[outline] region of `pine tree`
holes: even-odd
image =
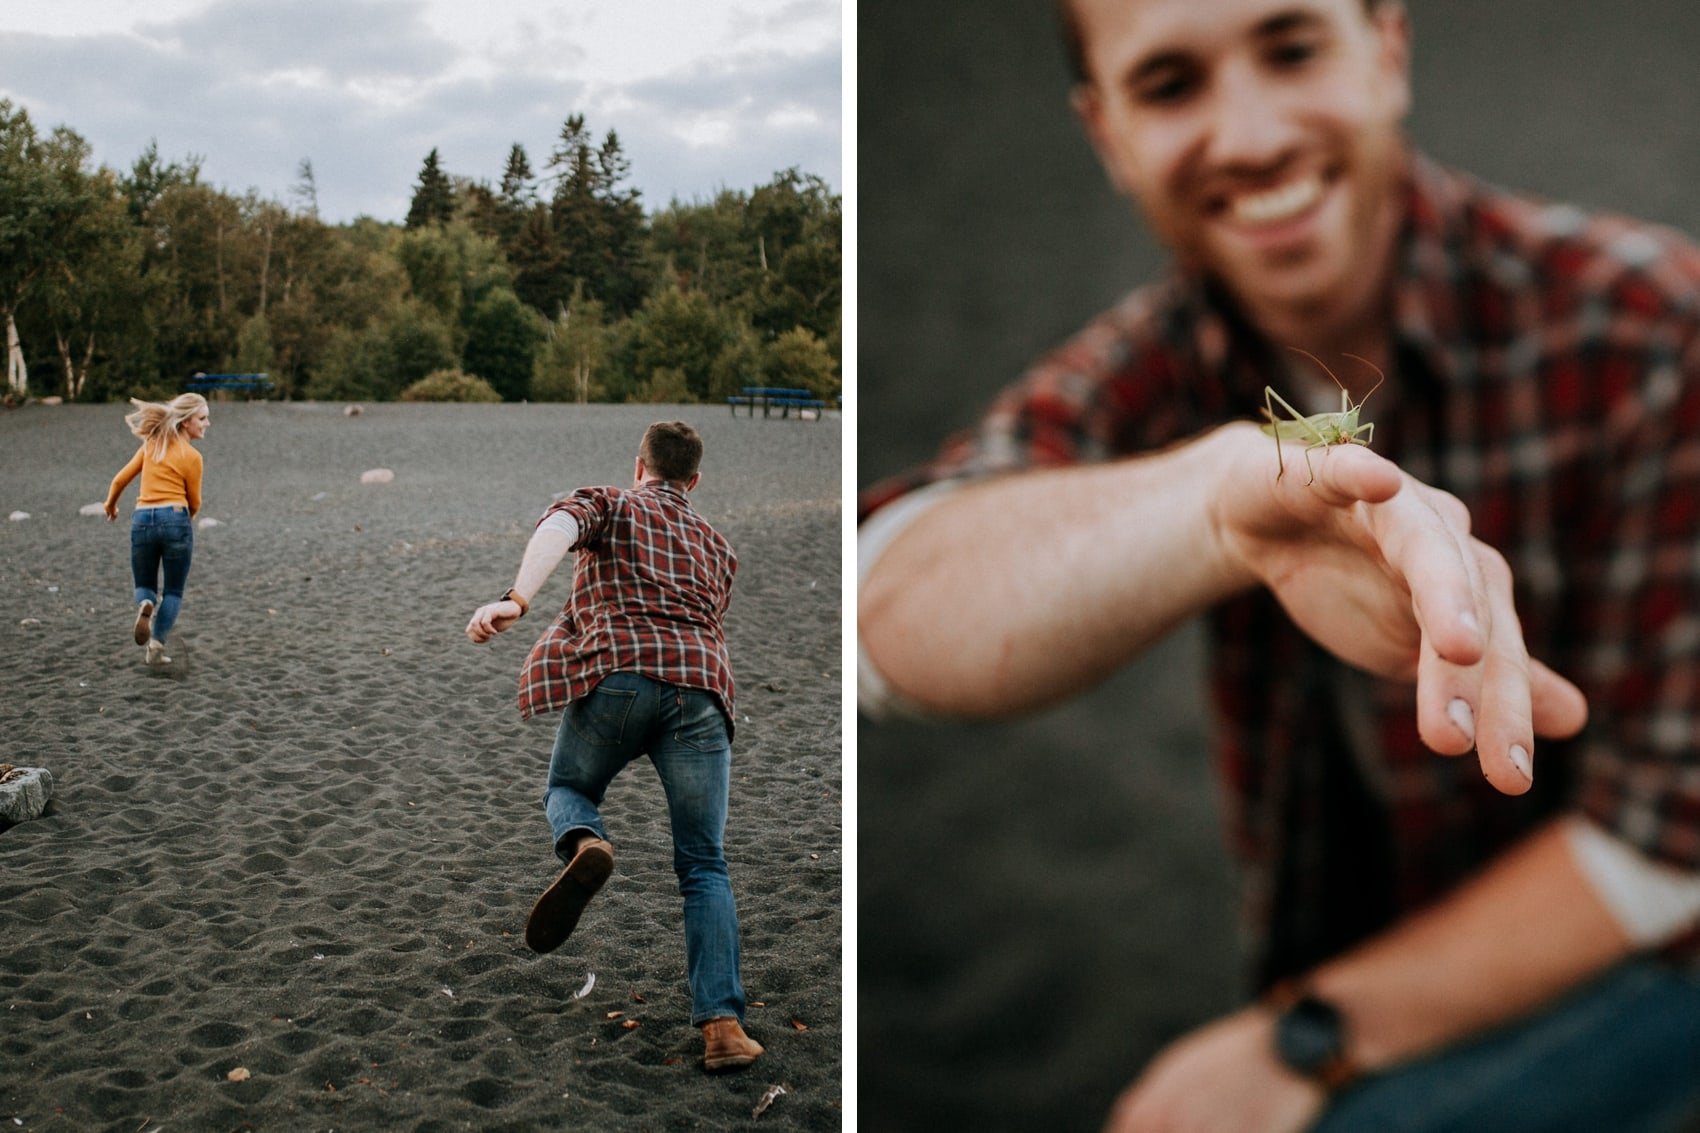
[[[536,196],[533,186],[534,176],[526,151],[521,144],[515,143],[511,148],[500,184],[500,197],[504,203],[518,210],[524,210]]]
[[[425,159],[406,219],[406,227],[410,229],[432,224],[445,223],[453,214],[454,194],[450,178],[442,171],[437,148],[433,148]]]

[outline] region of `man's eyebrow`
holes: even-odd
[[[1253,29],[1253,36],[1260,39],[1277,37],[1297,31],[1309,30],[1323,26],[1327,23],[1320,14],[1307,8],[1296,8],[1278,12],[1259,22]]]
[[[1260,40],[1274,39],[1297,32],[1317,29],[1326,25],[1326,21],[1319,13],[1307,8],[1295,8],[1279,11],[1259,21],[1251,30],[1252,38]],[[1161,48],[1138,60],[1127,70],[1123,81],[1125,86],[1135,86],[1163,72],[1190,66],[1194,59],[1194,54],[1182,48]]]

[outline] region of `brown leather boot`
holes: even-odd
[[[713,1073],[740,1070],[752,1065],[764,1051],[763,1047],[744,1032],[738,1020],[732,1016],[709,1020],[701,1025],[705,1043],[703,1070]]]
[[[529,916],[524,935],[525,943],[535,952],[546,953],[555,949],[571,935],[588,903],[604,884],[612,871],[612,846],[600,838],[588,836],[580,841],[574,857],[553,883],[538,899]]]

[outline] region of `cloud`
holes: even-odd
[[[90,141],[96,161],[125,171],[153,139],[166,160],[200,157],[205,181],[232,191],[284,199],[303,157],[313,161],[322,216],[338,222],[362,214],[401,220],[425,155],[436,147],[448,172],[494,184],[514,143],[522,144],[540,173],[565,118],[582,112],[597,139],[616,129],[647,208],[711,196],[719,187],[750,189],[790,166],[839,183],[841,58],[837,0],[797,0],[764,10],[737,7],[709,43],[668,46],[683,61],[638,79],[594,77],[588,38],[595,20],[616,14],[572,5],[560,20],[538,17],[491,26],[483,37],[434,31],[424,0],[223,0],[181,18],[139,23],[133,33],[53,35],[0,31],[0,95],[27,107],[40,129],[66,124]],[[605,46],[595,57],[604,69],[619,61]],[[691,32],[688,15],[671,21],[683,36]]]
[[[198,62],[212,71],[242,78],[262,78],[283,71],[320,72],[334,83],[388,78],[411,83],[426,82],[452,65],[458,54],[457,48],[428,29],[423,0],[368,0],[354,5],[343,0],[228,0],[181,19],[138,24],[137,34],[161,51]]]

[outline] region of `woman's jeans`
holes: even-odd
[[[567,705],[554,746],[544,803],[558,855],[571,859],[570,835],[586,829],[606,838],[598,808],[612,779],[632,760],[647,753],[665,789],[672,834],[674,868],[684,902],[684,929],[693,1026],[718,1017],[744,1018],[745,997],[740,978],[740,945],[736,909],[722,846],[729,797],[730,745],[727,723],[715,698],[703,691],[680,687],[626,671],[608,674],[590,694]]]
[[[134,511],[131,529],[131,559],[136,604],[151,600],[156,604],[152,624],[152,637],[164,644],[177,618],[192,560],[193,532],[187,507],[146,507]],[[159,583],[163,570],[163,588]]]
[[[1343,1091],[1314,1128],[1314,1133],[1689,1133],[1700,1128],[1700,975],[1638,958],[1618,966],[1533,1018]]]

